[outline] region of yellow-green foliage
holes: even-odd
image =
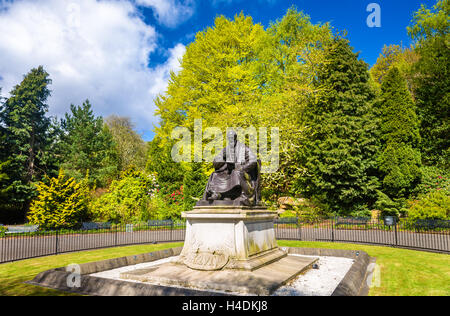
[[[413,222],[419,219],[423,220],[426,219],[431,219],[450,220],[450,196],[443,191],[440,190],[431,192],[417,200],[410,202],[410,207],[408,210],[408,218]]]
[[[91,212],[94,219],[102,221],[108,221],[118,223],[127,223],[139,220],[147,207],[148,202],[154,193],[156,185],[154,175],[147,175],[142,172],[131,169],[122,173],[121,178],[112,182],[108,192],[96,200],[91,205]]]
[[[49,184],[41,182],[37,185],[38,197],[32,202],[28,216],[29,222],[35,225],[39,225],[40,230],[70,228],[75,228],[84,220],[87,213],[87,208],[89,192],[87,184],[83,182],[78,182],[73,178],[66,179],[63,170],[60,170],[57,178],[47,178]]]

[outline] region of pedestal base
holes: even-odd
[[[175,286],[193,289],[236,293],[250,295],[270,295],[277,289],[302,273],[306,272],[318,259],[305,257],[287,256],[277,261],[262,267],[254,271],[234,270],[227,269],[220,271],[201,271],[191,269],[182,264],[168,263],[146,269],[141,269],[123,273],[121,274],[121,278],[131,280],[166,286]]]
[[[206,207],[197,207],[191,212],[183,213],[183,217],[187,219],[186,236],[184,247],[180,256],[179,262],[195,270],[213,271],[225,269],[233,269],[253,271],[263,266],[276,261],[286,256],[286,253],[279,249],[275,237],[274,220],[277,216],[277,212],[268,210],[262,207],[256,208],[241,206],[210,206]]]

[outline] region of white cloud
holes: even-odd
[[[157,120],[154,116],[154,97],[165,90],[170,69],[178,69],[177,59],[184,53],[184,46],[180,44],[169,50],[167,62],[152,69],[148,68],[149,54],[157,49],[157,39],[158,35],[153,27],[145,24],[135,6],[129,1],[108,1],[82,0],[75,2],[67,0],[17,0],[13,2],[0,2],[0,85],[4,97],[23,77],[31,68],[43,65],[53,81],[51,86],[52,96],[49,100],[50,114],[61,116],[68,111],[70,103],[80,105],[87,97],[91,102],[97,114],[105,116],[113,113],[131,117],[140,130],[150,130]]]
[[[156,80],[150,91],[153,94],[159,94],[165,92],[168,84],[168,80],[170,79],[170,72],[172,71],[176,72],[180,70],[180,64],[179,60],[183,57],[186,49],[184,45],[178,44],[173,48],[169,50],[169,57],[167,61],[162,65],[156,67],[154,71]]]
[[[168,27],[174,28],[187,20],[194,14],[195,10],[195,0],[136,0],[137,4],[144,7],[152,8],[154,15],[158,22]]]

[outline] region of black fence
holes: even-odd
[[[186,228],[186,223],[169,221],[151,221],[139,224],[116,225],[108,223],[84,223],[80,230],[40,231],[35,227],[13,228],[5,234],[0,235],[0,263],[69,252],[130,245],[166,242],[184,241]],[[450,221],[417,221],[412,223],[407,220],[386,219],[374,220],[367,218],[337,218],[305,222],[295,218],[282,218],[275,221],[275,233],[278,240],[320,241],[357,243],[398,247],[432,251],[450,253]]]
[[[136,224],[117,225],[106,223],[83,223],[82,229],[76,230],[42,231],[37,230],[22,232],[26,229],[21,229],[14,228],[0,237],[0,263],[76,251],[131,245],[165,242],[171,242],[184,241],[185,235],[185,222],[175,222],[170,221],[150,221],[146,223]]]
[[[275,221],[276,238],[282,240],[321,241],[332,242],[345,242],[389,246],[439,252],[450,253],[450,221],[436,220],[418,220],[413,222],[407,219],[386,218],[380,219],[335,217],[337,218],[326,219],[308,222],[303,222],[297,218],[282,218]]]

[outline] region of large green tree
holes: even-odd
[[[326,60],[319,67],[315,84],[319,92],[316,95],[317,101],[311,101],[304,114],[305,123],[308,127],[304,147],[299,151],[302,161],[308,172],[298,180],[298,185],[305,196],[317,198],[329,206],[329,210],[342,214],[349,214],[365,210],[376,198],[376,190],[378,183],[376,175],[376,156],[379,149],[377,133],[377,122],[373,104],[375,96],[369,83],[368,65],[363,61],[358,59],[358,54],[353,53],[348,40],[337,36],[326,49]]]
[[[3,177],[2,191],[7,191],[7,201],[2,201],[3,207],[11,208],[25,213],[35,190],[32,183],[41,179],[44,174],[56,167],[52,164],[56,161],[50,157],[52,153],[49,149],[54,141],[51,130],[51,119],[46,116],[48,109],[47,100],[51,93],[49,87],[51,81],[48,73],[41,66],[33,69],[25,76],[21,83],[15,86],[10,93],[10,97],[0,106],[0,123],[2,131],[2,172],[7,174],[7,178]]]
[[[71,105],[71,113],[66,113],[65,117],[61,122],[63,130],[62,141],[62,149],[64,153],[64,158],[61,166],[69,177],[72,177],[80,181],[88,175],[88,179],[91,186],[103,187],[107,186],[112,179],[118,175],[118,161],[117,152],[113,138],[107,127],[105,125],[101,116],[95,117],[90,103],[87,99],[82,106],[77,106]]]
[[[382,93],[380,103],[382,152],[379,158],[382,179],[383,191],[393,198],[407,197],[411,191],[420,179],[421,156],[418,147],[420,142],[419,127],[419,122],[415,110],[415,106],[410,93],[407,87],[407,82],[400,72],[398,68],[394,67],[387,74],[382,84]]]
[[[147,155],[146,157],[147,146],[140,135],[134,130],[134,126],[130,119],[131,118],[112,115],[106,118],[105,122],[109,130],[112,135],[117,148],[119,161],[119,168],[124,171],[132,167],[136,167],[142,170],[145,168],[146,161]]]
[[[381,89],[381,85],[385,77],[392,68],[397,66],[407,81],[409,90],[413,93],[414,89],[413,85],[414,81],[414,75],[413,68],[419,57],[413,46],[408,48],[398,45],[383,46],[382,52],[378,58],[376,63],[370,70],[370,74],[377,89]]]
[[[182,60],[180,73],[171,76],[167,92],[156,100],[157,112],[161,119],[160,124],[155,133],[165,142],[169,140],[173,128],[180,126],[186,127],[193,132],[195,119],[203,118],[202,129],[212,126],[220,128],[224,134],[227,127],[267,127],[269,131],[271,127],[278,127],[280,131],[280,165],[276,172],[264,174],[264,184],[268,197],[290,192],[292,183],[303,171],[296,158],[295,153],[303,142],[303,124],[300,119],[309,95],[314,92],[313,81],[317,66],[323,59],[323,46],[332,39],[329,25],[312,24],[308,16],[291,8],[283,18],[275,22],[266,30],[259,24],[255,24],[252,18],[241,14],[230,20],[223,16],[216,18],[214,26],[198,33],[194,42],[188,46]]]
[[[416,50],[421,57],[415,65],[415,92],[418,115],[421,122],[423,161],[428,164],[437,164],[450,168],[450,90],[450,0],[440,0],[431,10],[423,6],[415,13],[412,23],[407,32],[416,43]]]

